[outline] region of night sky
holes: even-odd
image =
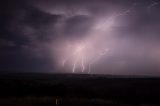
[[[5,0],[0,2],[0,73],[7,72],[39,72],[62,73],[85,73],[102,74],[125,75],[153,75],[160,76],[160,2],[157,0]]]

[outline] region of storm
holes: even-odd
[[[0,11],[0,63],[0,72],[33,72],[56,73],[71,73],[94,74],[128,75],[139,75],[160,76],[160,13],[159,15],[160,7],[160,2],[157,0],[13,0],[6,0],[0,3],[2,8]]]

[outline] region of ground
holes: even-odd
[[[94,106],[118,106],[122,105],[129,106],[155,106],[160,105],[158,98],[160,98],[160,78],[152,77],[123,76],[101,75],[74,74],[46,74],[26,73],[20,74],[6,74],[0,75],[0,82],[1,86],[0,95],[0,105],[15,106],[23,105],[24,106],[51,106],[49,105],[56,106]]]

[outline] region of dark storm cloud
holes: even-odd
[[[95,73],[99,73],[126,74],[146,74],[153,75],[160,74],[157,70],[160,70],[159,63],[160,65],[160,50],[159,46],[160,36],[159,37],[160,31],[160,14],[159,16],[160,5],[158,1],[148,0],[140,0],[142,1],[134,0],[66,0],[26,0],[28,1],[20,0],[7,0],[1,4],[2,10],[1,9],[0,28],[1,28],[0,35],[0,47],[2,58],[0,62],[1,64],[0,69],[5,70],[25,70],[26,67],[31,67],[26,70],[34,70],[43,69],[49,70],[50,67],[55,68],[54,57],[50,59],[50,52],[53,46],[57,46],[55,42],[59,41],[61,39],[82,39],[86,37],[91,32],[93,27],[98,19],[102,19],[109,16],[122,13],[127,10],[130,9],[128,13],[118,17],[116,17],[115,22],[117,24],[112,26],[113,33],[111,35],[116,43],[112,44],[111,52],[108,53],[108,57],[102,59],[94,70]],[[113,42],[109,39],[105,43]],[[20,62],[22,67],[18,69]],[[95,71],[99,69],[103,71],[97,72]],[[15,61],[7,62],[11,59]],[[7,69],[7,65],[12,67]],[[27,62],[29,64],[24,64]]]
[[[52,15],[42,12],[29,4],[29,2],[23,1],[23,2],[18,0],[12,1],[9,0],[2,3],[3,11],[1,13],[1,18],[0,22],[2,23],[1,26],[1,32],[0,30],[1,36],[0,43],[0,47],[1,53],[0,51],[1,56],[0,63],[1,63],[0,67],[2,71],[6,71],[4,70],[11,71],[32,71],[41,70],[39,71],[45,70],[49,70],[49,65],[48,60],[49,61],[47,56],[46,55],[44,59],[44,54],[48,55],[47,54],[46,47],[45,49],[46,42],[51,42],[49,41],[55,37],[49,33],[53,31],[52,27],[57,20],[60,16],[58,15]],[[40,64],[43,67],[39,67]]]
[[[17,45],[13,42],[15,41],[8,41],[4,39],[1,39],[0,37],[0,48],[13,47],[14,47]]]
[[[66,37],[80,38],[78,39],[84,38],[82,37],[86,35],[86,34],[90,29],[93,22],[92,21],[91,22],[92,18],[86,16],[82,16],[83,15],[79,16],[74,16],[67,20],[64,27],[64,33],[68,36]]]

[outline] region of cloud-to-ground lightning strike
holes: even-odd
[[[83,56],[81,61],[82,67],[82,71],[83,73],[85,69],[84,62],[84,58]]]
[[[77,64],[77,62],[80,62],[81,64],[81,68],[82,66],[81,71],[83,72],[85,68],[84,63],[84,52],[83,54],[85,47],[86,46],[80,45],[79,44],[75,50],[74,54],[76,58],[76,59],[73,66],[72,72],[76,72],[75,71]]]
[[[71,59],[73,59],[72,68],[72,73],[75,73],[76,69],[79,68],[80,68],[81,72],[83,72],[87,69],[86,66],[88,66],[88,73],[91,73],[91,68],[92,64],[93,64],[97,61],[104,55],[106,55],[106,53],[110,50],[107,47],[102,49],[103,48],[94,48],[94,49],[89,46],[94,45],[94,42],[92,40],[88,39],[86,40],[82,41],[71,45],[71,49],[69,49],[70,55],[63,60],[62,62],[62,66],[65,66],[65,63]],[[90,35],[95,34],[94,32],[98,32],[102,33],[102,35],[109,32],[109,30],[115,23],[116,18],[120,17],[121,16],[125,15],[131,12],[131,11],[136,5],[136,3],[134,3],[130,8],[120,13],[115,14],[108,18],[105,18],[96,22],[99,23],[94,25],[96,26],[93,26],[92,30],[90,34]],[[91,57],[92,54],[94,54],[95,55]],[[92,51],[92,48],[94,50]],[[95,33],[97,34],[99,33]],[[93,52],[89,52],[91,51]]]
[[[81,72],[84,72],[85,68],[84,61],[85,60],[84,57],[85,57],[84,54],[85,46],[82,44],[76,44],[76,45],[73,50],[75,51],[72,53],[71,52],[71,57],[68,58],[75,58],[74,63],[73,61],[73,65],[72,72],[74,73],[78,65],[76,64],[80,63],[81,65],[80,64],[81,70]],[[63,59],[62,64],[63,68],[65,64],[68,59]]]
[[[106,20],[101,24],[100,25],[95,27],[95,29],[103,31],[102,30],[106,31],[105,30],[113,25],[116,18],[120,16],[122,16],[129,13],[130,11],[131,13],[131,10],[138,4],[134,3],[129,9],[123,12],[112,16],[107,20]],[[89,67],[88,70],[89,68],[88,73],[92,72],[91,71],[91,65],[100,59],[100,57],[106,54],[109,50],[110,49],[105,48],[107,49],[105,49],[102,51],[98,53],[98,57],[97,55],[96,58],[91,61],[88,66]]]
[[[72,72],[74,73],[75,71],[76,66],[77,62],[77,58],[76,60],[73,64]]]

